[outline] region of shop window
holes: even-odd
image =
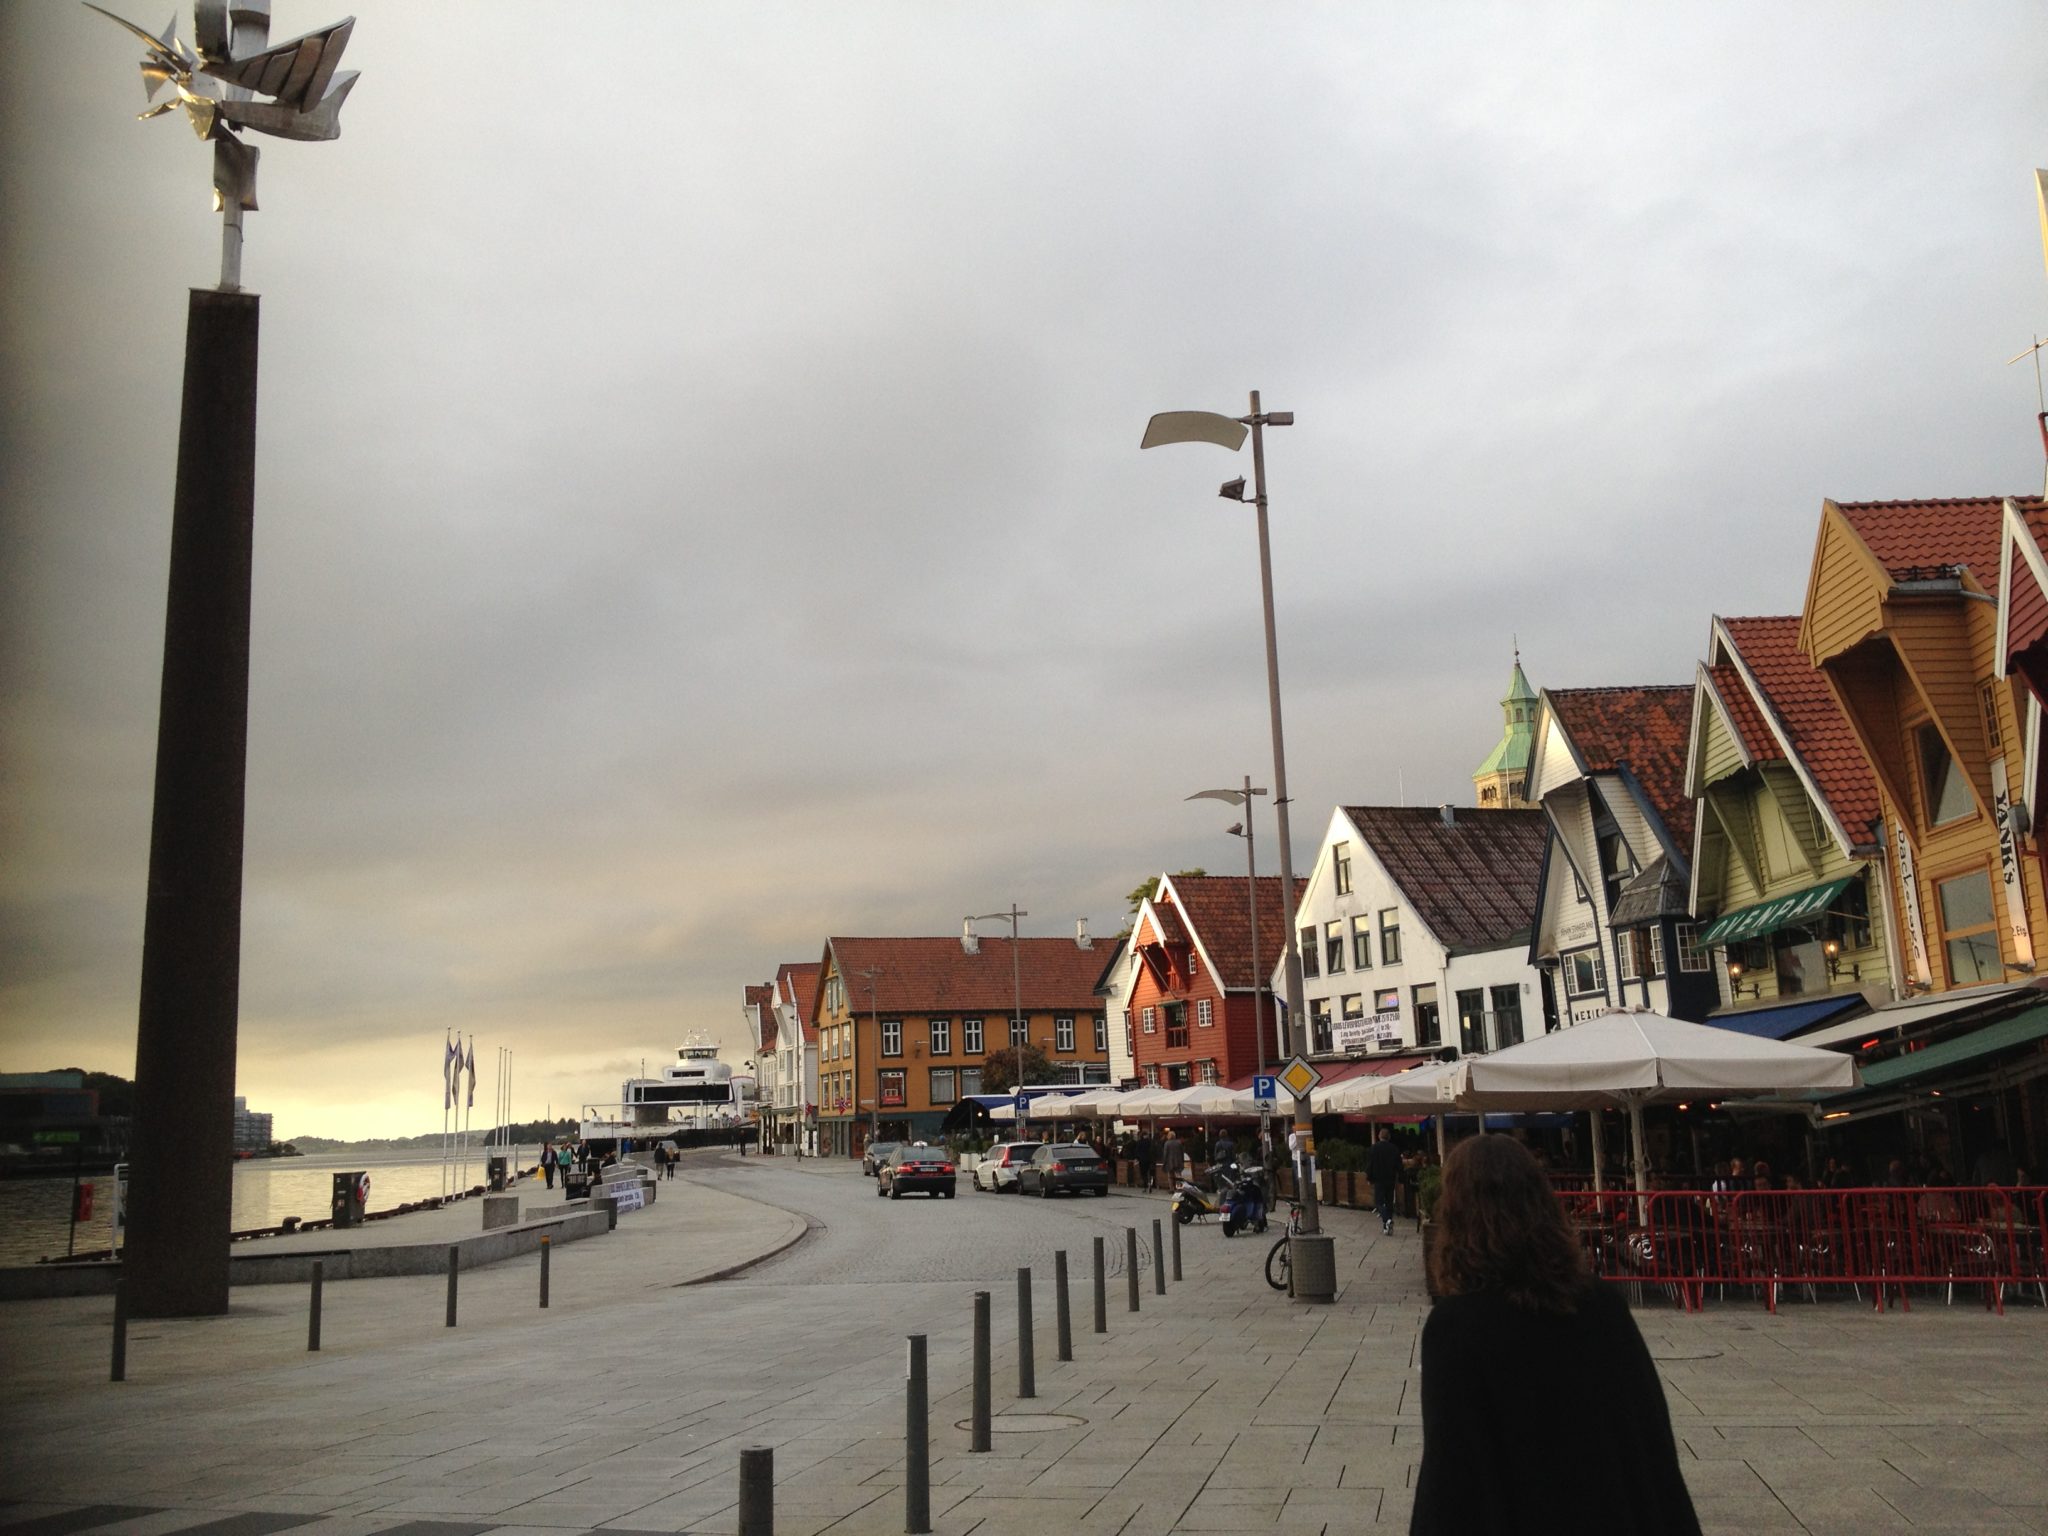
[[[1465,1053],[1483,1052],[1486,1048],[1485,1011],[1485,989],[1459,990],[1455,995],[1460,1027],[1460,1049]]]
[[[1500,1049],[1523,1042],[1520,987],[1509,984],[1492,987],[1491,992],[1492,1010],[1494,1015],[1493,1048]]]
[[[880,1072],[879,1103],[882,1108],[903,1107],[905,1103],[905,1072],[901,1069],[890,1069]]]
[[[1416,1032],[1416,1043],[1420,1046],[1433,1046],[1441,1044],[1441,1031],[1439,1015],[1438,990],[1435,983],[1414,986],[1411,990]]]
[[[1936,888],[1950,985],[1956,987],[2003,980],[2004,971],[2001,959],[1989,872],[1981,869],[1938,883]]]
[[[957,1101],[956,1083],[957,1079],[955,1068],[929,1068],[929,1101],[935,1106],[951,1104]]]
[[[979,1095],[982,1091],[982,1069],[978,1067],[965,1067],[959,1071],[959,1092],[962,1097],[971,1097]]]
[[[1333,1049],[1331,1006],[1329,998],[1325,997],[1311,1000],[1309,1004],[1311,1029],[1310,1048],[1313,1053],[1327,1053]]]

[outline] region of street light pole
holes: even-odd
[[[1242,419],[1206,412],[1172,412],[1155,415],[1147,426],[1141,449],[1177,442],[1210,442],[1237,452],[1249,428],[1253,451],[1253,503],[1256,513],[1270,720],[1274,766],[1274,787],[1283,911],[1287,913],[1284,980],[1292,1051],[1303,1058],[1309,1054],[1299,953],[1292,932],[1294,884],[1291,859],[1291,839],[1271,566],[1263,440],[1264,427],[1293,425],[1293,412],[1263,412],[1260,391],[1250,391],[1250,412]],[[1315,1151],[1308,1095],[1295,1096],[1293,1118],[1304,1175]],[[1319,1210],[1312,1178],[1298,1178],[1303,1235],[1320,1235]],[[1240,478],[1222,485],[1219,494],[1228,500],[1246,501],[1244,481]]]
[[[1031,914],[1018,908],[1014,901],[1009,911],[971,916],[966,920],[970,922],[1004,920],[1010,923],[1012,930],[1013,990],[1013,1012],[1009,1044],[1015,1055],[1016,1088],[1022,1088],[1023,1064],[1021,1050],[1023,1043],[1028,1043],[1028,1032],[1021,1004],[1020,918]],[[1021,1031],[1025,1036],[1025,1042],[1017,1040]]]
[[[1250,929],[1249,948],[1254,1011],[1257,1072],[1263,1077],[1267,1072],[1262,1001],[1268,989],[1260,962],[1254,819],[1252,812],[1253,797],[1266,795],[1266,788],[1251,786],[1250,775],[1245,775],[1242,789],[1201,791],[1186,798],[1191,800],[1201,798],[1216,799],[1245,809],[1244,822],[1227,829],[1228,834],[1243,837],[1247,848],[1248,898]]]
[[[882,1080],[881,1051],[882,1042],[879,1034],[878,1011],[876,1000],[876,980],[882,972],[878,967],[870,966],[854,974],[866,980],[870,994],[870,1022],[874,1038],[875,1060],[875,1097],[871,1105],[870,1133],[869,1142],[871,1146],[879,1137],[879,1113]]]

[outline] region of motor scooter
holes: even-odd
[[[1222,1215],[1223,1207],[1217,1196],[1200,1188],[1190,1177],[1183,1175],[1176,1189],[1171,1208],[1174,1219],[1183,1226],[1198,1220]]]
[[[1263,1169],[1241,1170],[1234,1166],[1217,1172],[1217,1182],[1222,1193],[1221,1204],[1222,1230],[1226,1237],[1234,1236],[1238,1231],[1247,1230],[1263,1233],[1267,1225],[1267,1204]]]

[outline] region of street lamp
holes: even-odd
[[[1246,775],[1241,789],[1216,789],[1200,791],[1188,796],[1187,800],[1212,799],[1245,808],[1245,820],[1227,829],[1229,835],[1240,836],[1246,841],[1248,878],[1251,963],[1258,1073],[1263,1076],[1267,1073],[1267,1059],[1264,1047],[1264,1022],[1260,1015],[1260,1005],[1266,989],[1260,962],[1258,912],[1256,888],[1255,839],[1251,806],[1253,797],[1266,795],[1264,787],[1254,788]]]
[[[879,1113],[882,1080],[881,1049],[876,998],[876,980],[882,972],[879,967],[869,966],[855,974],[866,980],[870,994],[870,1021],[875,1043],[875,1098],[871,1104],[869,1145],[873,1144],[879,1137]]]
[[[1250,412],[1239,419],[1202,411],[1161,412],[1150,419],[1140,449],[1185,442],[1207,442],[1238,452],[1249,430],[1253,453],[1253,495],[1257,528],[1274,775],[1274,790],[1283,906],[1291,929],[1293,890],[1289,812],[1268,527],[1268,500],[1264,468],[1263,429],[1294,424],[1293,412],[1262,412],[1259,391],[1250,392]],[[1326,1301],[1334,1297],[1334,1258],[1326,1238],[1313,1246],[1316,1252],[1296,1251],[1292,1267],[1297,1295]],[[1285,982],[1292,1050],[1304,1059],[1308,1053],[1299,951],[1291,937],[1285,948]],[[1314,1144],[1309,1099],[1305,1094],[1295,1096],[1294,1123],[1304,1163],[1313,1158]],[[1303,1235],[1320,1237],[1319,1212],[1312,1179],[1299,1179]],[[1245,482],[1241,476],[1220,487],[1221,497],[1245,502]]]
[[[1009,1035],[1011,1048],[1016,1052],[1016,1077],[1019,1081],[1013,1083],[1013,1089],[1022,1088],[1023,1064],[1018,1035],[1028,1033],[1021,1004],[1021,980],[1019,930],[1019,920],[1030,913],[1019,909],[1014,902],[1008,911],[969,916],[966,920],[970,922],[1006,920],[1012,927],[1013,1001],[1014,1011]]]

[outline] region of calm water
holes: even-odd
[[[287,1217],[324,1218],[329,1214],[333,1173],[361,1170],[370,1174],[369,1210],[376,1211],[439,1194],[446,1188],[473,1186],[484,1182],[483,1155],[472,1149],[467,1181],[445,1185],[439,1157],[422,1157],[416,1152],[326,1153],[295,1158],[247,1160],[234,1166],[232,1225],[237,1230],[277,1225]],[[0,1181],[0,1265],[19,1265],[66,1252],[72,1181],[67,1177]],[[108,1248],[113,1179],[109,1173],[80,1180],[98,1185],[94,1221],[77,1229],[77,1249],[81,1252]],[[518,1148],[514,1167],[530,1167],[537,1161],[538,1145]]]

